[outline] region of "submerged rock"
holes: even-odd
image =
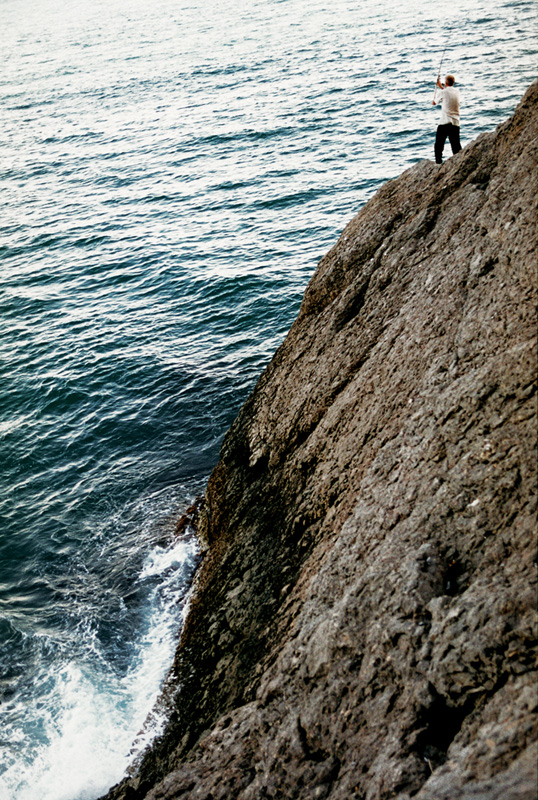
[[[198,526],[207,551],[171,675],[175,710],[165,734],[146,756],[138,774],[112,790],[108,798],[257,800],[263,798],[482,800],[536,798],[536,226],[538,111],[538,82],[533,84],[512,118],[439,167],[424,161],[385,185],[346,228],[337,244],[322,260],[305,293],[299,316],[224,440],[220,461],[210,478]]]

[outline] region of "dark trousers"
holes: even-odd
[[[435,157],[436,163],[441,164],[443,151],[447,136],[449,139],[452,150],[454,155],[462,149],[460,142],[460,131],[459,126],[450,123],[442,125],[438,125],[435,144]]]

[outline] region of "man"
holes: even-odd
[[[447,75],[443,86],[438,77],[436,82],[436,86],[441,89],[440,101],[442,106],[440,124],[438,125],[435,144],[435,159],[437,164],[441,164],[443,151],[447,136],[449,139],[453,155],[461,150],[460,138],[459,91],[454,85],[456,80],[453,75]],[[431,104],[436,105],[435,98]]]

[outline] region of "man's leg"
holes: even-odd
[[[442,156],[445,142],[448,134],[447,125],[439,125],[437,129],[435,145],[434,149],[435,155],[435,160],[437,164],[442,164]]]
[[[453,154],[455,154],[462,149],[460,141],[460,128],[456,125],[450,124],[448,127],[448,135]]]

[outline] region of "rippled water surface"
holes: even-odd
[[[443,71],[454,71],[462,93],[462,142],[506,119],[535,74],[536,11],[532,0],[442,4],[372,0],[246,0],[226,3],[179,0],[0,0],[0,264],[1,328],[0,349],[0,800],[93,800],[115,782],[164,722],[158,711],[144,724],[172,658],[198,556],[192,536],[174,539],[174,521],[203,488],[227,428],[296,315],[304,288],[318,261],[347,222],[384,181],[431,154],[439,110],[432,108],[433,83],[444,50]]]

